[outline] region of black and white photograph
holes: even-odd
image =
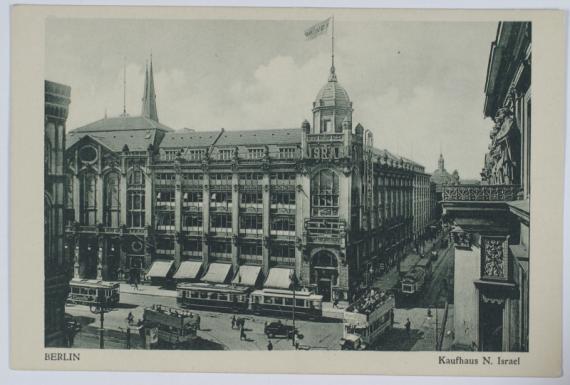
[[[163,6],[13,6],[11,10],[9,180],[9,340],[10,369],[57,372],[79,383],[83,372],[131,372],[124,381],[150,383],[143,373],[160,372],[200,375],[227,375],[237,385],[237,376],[301,375],[305,384],[314,375],[446,376],[505,377],[560,376],[562,370],[564,255],[565,50],[565,13],[553,10],[457,10]]]
[[[359,22],[340,18],[333,12],[314,20],[258,20],[47,19],[45,38],[45,223],[45,346],[89,349],[436,351],[528,352],[529,346],[530,205],[532,22]]]

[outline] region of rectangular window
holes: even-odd
[[[185,192],[183,195],[183,203],[189,205],[195,206],[195,204],[204,202],[203,201],[203,196],[202,191],[188,191],[190,192]]]
[[[230,149],[221,149],[223,150],[218,150],[218,160],[230,160],[232,157],[232,150]]]
[[[175,199],[175,191],[173,190],[158,190],[156,196],[156,206],[159,207],[170,206],[174,207]]]
[[[203,223],[202,218],[202,212],[194,212],[190,213],[184,213],[183,216],[183,227],[187,230],[201,230],[202,228]]]
[[[221,213],[212,213],[211,216],[211,227],[215,229],[215,228],[219,228],[230,229],[231,231],[232,223],[232,219],[231,214]]]
[[[262,230],[262,223],[263,225],[262,215],[258,214],[243,214],[241,215],[240,216],[240,229],[249,230],[247,229]]]
[[[264,155],[264,149],[261,149],[257,148],[255,149],[248,149],[248,158],[251,159],[258,159],[263,157]]]
[[[271,204],[274,205],[295,205],[296,201],[296,196],[295,191],[272,191],[271,194]]]
[[[282,159],[292,159],[296,157],[296,148],[294,147],[286,147],[282,148],[279,148],[279,158]]]
[[[134,191],[127,191],[127,227],[145,227],[145,192],[136,190]]]
[[[210,203],[221,203],[225,204],[232,203],[232,192],[230,191],[216,191],[210,193]]]
[[[211,250],[213,253],[230,254],[231,252],[231,243],[228,241],[217,241],[212,243]]]
[[[240,245],[240,255],[243,256],[247,255],[252,256],[262,256],[262,246],[261,242],[252,242],[254,243],[247,242],[249,243],[244,243]]]
[[[272,233],[278,234],[282,233],[285,235],[290,232],[295,233],[295,216],[285,216],[279,215],[281,216],[276,216],[271,218],[271,227]]]
[[[295,247],[293,243],[279,242],[274,242],[271,244],[270,255],[270,261],[272,265],[295,266]]]
[[[156,214],[156,221],[157,229],[160,230],[174,230],[175,222],[175,220],[174,211],[169,210],[165,210],[163,211],[157,211]]]
[[[241,195],[241,203],[244,204],[263,204],[263,196],[261,191],[256,191],[254,192],[243,192],[239,195]]]
[[[183,158],[187,160],[201,160],[205,154],[206,150],[202,149],[197,149],[199,150],[186,150],[183,155]]]

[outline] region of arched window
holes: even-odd
[[[132,168],[127,175],[127,226],[132,227],[145,227],[145,180],[143,171],[139,168]]]
[[[313,177],[311,181],[311,216],[323,216],[325,217],[338,216],[339,196],[339,177],[331,170],[322,170]]]
[[[104,225],[110,227],[119,227],[120,223],[120,183],[119,185],[120,175],[116,172],[111,172],[105,177],[104,192]]]
[[[47,174],[51,174],[52,164],[52,148],[51,143],[47,138],[44,143],[44,168]]]
[[[96,212],[97,208],[96,193],[96,175],[91,173],[85,173],[80,176],[80,220],[82,225],[96,225]]]

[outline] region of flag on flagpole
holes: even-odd
[[[327,32],[331,20],[331,16],[325,20],[316,24],[311,27],[307,29],[306,29],[304,33],[307,40],[311,40]]]

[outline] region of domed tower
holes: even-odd
[[[313,133],[343,133],[343,121],[347,121],[352,128],[352,103],[346,90],[338,83],[334,65],[332,65],[330,71],[328,81],[321,89],[317,95],[313,105]]]

